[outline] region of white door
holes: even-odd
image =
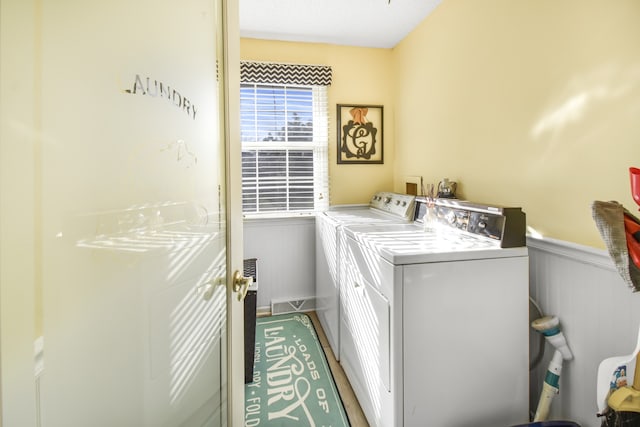
[[[113,0],[105,2],[74,0],[0,0],[0,111],[2,115],[0,157],[0,315],[2,427],[174,427],[227,426],[237,415],[238,390],[242,390],[242,372],[231,361],[244,359],[237,353],[242,334],[240,323],[231,321],[241,308],[227,287],[229,267],[239,263],[228,260],[229,217],[237,203],[227,198],[225,128],[228,99],[225,95],[225,52],[223,34],[223,0]]]

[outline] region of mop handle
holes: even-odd
[[[555,350],[554,354],[549,364],[539,399],[538,406],[533,420],[534,422],[545,421],[549,414],[551,403],[555,395],[559,393],[559,379],[561,374],[563,357],[560,350]]]

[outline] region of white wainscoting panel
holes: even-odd
[[[302,217],[300,218],[258,219],[248,219],[244,221],[243,233],[244,251],[244,258],[257,258],[257,281],[258,285],[257,298],[258,311],[269,311],[272,301],[279,301],[294,300],[304,298],[315,297],[315,217]]]
[[[605,358],[630,354],[636,345],[640,323],[640,294],[632,292],[623,281],[606,251],[555,240],[533,238],[529,237],[527,242],[530,256],[530,294],[546,315],[558,315],[563,332],[574,355],[574,360],[564,362],[560,383],[560,394],[556,396],[552,404],[550,419],[565,419],[578,422],[584,427],[600,427],[601,419],[596,417],[596,376],[599,363]],[[531,372],[530,394],[531,408],[535,411],[545,372],[554,350],[550,344],[546,344],[544,360]],[[532,345],[532,354],[536,350]]]

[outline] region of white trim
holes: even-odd
[[[302,216],[272,217],[270,218],[262,216],[249,218],[250,217],[245,217],[243,222],[245,226],[277,225],[278,224],[294,225],[299,224],[307,224],[315,221],[315,215],[309,214],[310,215]]]
[[[318,211],[290,211],[292,212],[254,213],[249,213],[243,214],[243,220],[262,220],[285,219],[293,219],[300,218],[315,217],[318,213]]]
[[[530,236],[527,236],[527,246],[531,248],[565,257],[586,264],[608,269],[613,271],[617,271],[614,263],[606,250],[591,247],[565,241],[548,238],[541,238]]]

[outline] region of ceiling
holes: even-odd
[[[392,48],[416,27],[442,0],[239,0],[240,26],[240,37],[287,41],[323,43],[365,47]]]

